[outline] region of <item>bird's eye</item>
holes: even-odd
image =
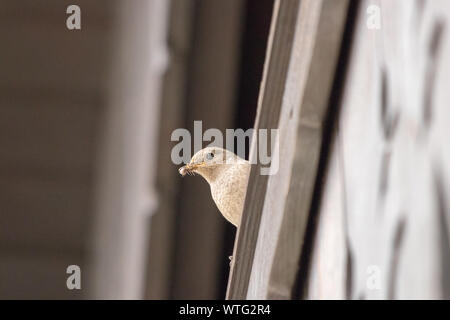
[[[214,158],[214,154],[212,153],[208,153],[206,156],[207,160],[212,160]]]

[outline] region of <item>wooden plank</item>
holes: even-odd
[[[287,102],[283,105],[280,120],[280,167],[286,168],[270,178],[260,231],[263,236],[258,238],[257,251],[254,263],[260,267],[253,269],[248,298],[288,299],[292,297],[298,270],[305,230],[308,219],[322,144],[324,124],[328,109],[328,105],[335,74],[336,65],[340,50],[342,37],[347,16],[348,1],[317,1],[301,3],[299,23],[294,43],[294,51],[288,79],[289,86],[285,93]],[[288,153],[294,154],[289,159]]]
[[[272,129],[278,127],[278,119],[284,90],[284,86],[290,60],[292,44],[299,5],[299,0],[277,0],[274,5],[273,14],[263,78],[255,123],[255,133],[259,129]],[[268,177],[260,174],[260,164],[252,165],[241,224],[237,232],[227,292],[227,299],[246,299],[247,292],[256,244]],[[253,137],[251,149],[251,158],[255,152],[256,141]]]
[[[271,176],[260,176],[258,165],[252,169],[242,223],[238,236],[235,252],[235,267],[232,271],[229,292],[229,298],[263,299],[268,298],[291,298],[300,258],[302,242],[314,187],[322,139],[322,131],[325,118],[346,18],[348,1],[305,1],[299,3],[282,1],[277,4],[272,43],[272,49],[284,50],[284,62],[274,55],[269,55],[267,62],[266,84],[262,90],[262,103],[259,110],[260,119],[257,128],[262,128],[263,115],[269,118],[272,126],[279,129],[279,172]],[[275,31],[279,25],[287,29],[280,35]],[[266,102],[271,103],[271,108],[276,108],[276,113],[267,108]],[[275,75],[270,73],[271,67],[278,71]],[[288,31],[291,35],[290,39],[277,37],[285,37]],[[272,100],[275,95],[277,101]]]
[[[450,3],[446,1],[362,1],[357,23],[351,61],[338,122],[338,136],[330,156],[330,169],[326,178],[317,230],[312,250],[313,254],[309,273],[307,299],[450,299],[449,265],[450,241],[449,237],[450,219],[450,146],[448,142],[450,111],[448,104],[450,97],[448,86],[450,79],[450,34],[448,30],[450,19]],[[380,29],[367,29],[367,8],[371,5],[379,6],[381,17]]]

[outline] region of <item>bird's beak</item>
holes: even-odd
[[[203,166],[204,162],[200,162],[202,163],[190,163],[184,166],[179,169],[179,173],[183,176],[184,176],[187,174],[193,174],[197,168]]]

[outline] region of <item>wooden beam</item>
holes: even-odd
[[[266,297],[270,299],[287,299],[292,298],[299,267],[304,238],[310,210],[313,193],[316,183],[317,170],[319,165],[320,152],[322,147],[324,131],[330,129],[323,126],[329,109],[329,100],[335,77],[336,66],[340,52],[342,38],[347,18],[348,0],[324,0],[320,6],[311,9],[319,10],[313,14],[301,8],[300,24],[305,23],[305,27],[301,29],[300,33],[306,33],[315,38],[315,43],[308,49],[312,51],[309,66],[301,67],[297,69],[301,74],[303,70],[308,73],[303,95],[299,108],[299,121],[296,127],[296,135],[295,152],[289,182],[289,190],[286,198],[276,200],[283,202],[283,212],[280,230],[276,236],[277,239],[272,266],[269,277]],[[306,26],[307,20],[314,17],[318,18],[316,30],[310,32]],[[306,52],[301,43],[297,43],[301,47],[297,48],[299,52]],[[277,180],[282,177],[272,177]]]
[[[276,0],[274,7],[263,78],[255,123],[255,133],[260,129],[270,129],[278,127],[278,119],[284,91],[285,80],[289,65],[292,43],[299,5],[299,0]],[[250,175],[243,215],[241,219],[241,224],[238,230],[235,245],[227,292],[227,299],[245,299],[253,261],[254,252],[258,235],[268,176],[260,175],[261,165],[257,164],[252,167]],[[257,140],[253,139],[251,154],[255,149]]]
[[[239,299],[292,298],[292,292],[297,274],[305,228],[310,208],[312,194],[315,186],[324,124],[347,14],[348,0],[321,0],[283,1],[276,2],[263,83],[255,128],[279,128],[279,171],[275,175],[267,176],[260,175],[260,166],[256,165],[252,168],[244,211],[235,247],[235,260],[229,277],[228,299]],[[256,151],[256,139],[253,139],[252,153]]]

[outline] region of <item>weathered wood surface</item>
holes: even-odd
[[[275,175],[267,176],[260,175],[260,164],[256,165],[252,168],[242,220],[235,246],[234,265],[231,271],[227,298],[238,299],[291,298],[299,263],[303,236],[311,202],[322,139],[322,126],[325,118],[344,26],[346,21],[347,1],[286,1],[276,1],[264,77],[261,92],[255,129],[270,128],[279,128],[279,145],[273,149],[279,149],[279,170]],[[256,147],[253,139],[252,154]]]
[[[332,151],[314,244],[306,298],[365,299],[383,299],[450,298],[450,244],[449,240],[450,176],[450,151],[448,123],[450,118],[450,58],[450,34],[448,28],[450,20],[450,3],[446,1],[384,1],[364,1],[360,7],[350,67],[340,114],[337,136]],[[381,8],[381,30],[367,29],[367,9],[373,3]]]
[[[267,53],[255,124],[255,133],[259,129],[268,129],[277,128],[280,109],[284,88],[284,79],[287,73],[292,43],[293,33],[295,26],[299,1],[295,0],[281,1],[277,0],[274,6],[271,28],[269,36]],[[244,208],[240,226],[237,231],[227,291],[227,299],[246,299],[247,292],[259,228],[264,198],[267,184],[268,176],[260,175],[260,165],[254,165],[251,170]],[[250,154],[252,158],[256,148],[256,139],[253,138]]]
[[[283,130],[290,131],[284,138],[280,139],[280,156],[284,159],[283,153],[294,152],[291,167],[284,177],[281,173],[272,177],[268,187],[268,192],[271,196],[266,201],[259,235],[266,235],[258,239],[256,261],[263,261],[268,252],[274,257],[271,265],[261,270],[253,269],[249,297],[286,299],[293,298],[297,289],[296,279],[298,274],[306,226],[309,216],[325,131],[329,130],[325,125],[329,109],[329,103],[347,15],[348,1],[344,0],[325,1],[303,2],[300,11],[297,41],[294,49],[290,71],[292,75],[288,80],[289,86],[285,94],[289,101],[283,104],[283,109],[280,119],[280,135],[283,137]],[[276,214],[281,218],[278,233],[269,233],[277,220]],[[281,188],[287,188],[287,194],[281,199],[276,196]],[[258,274],[269,275],[268,279],[264,282],[257,281]],[[310,44],[305,40],[308,36],[312,37]],[[293,108],[293,117],[289,114]],[[292,137],[293,143],[287,142]],[[265,292],[265,296],[259,294]]]

